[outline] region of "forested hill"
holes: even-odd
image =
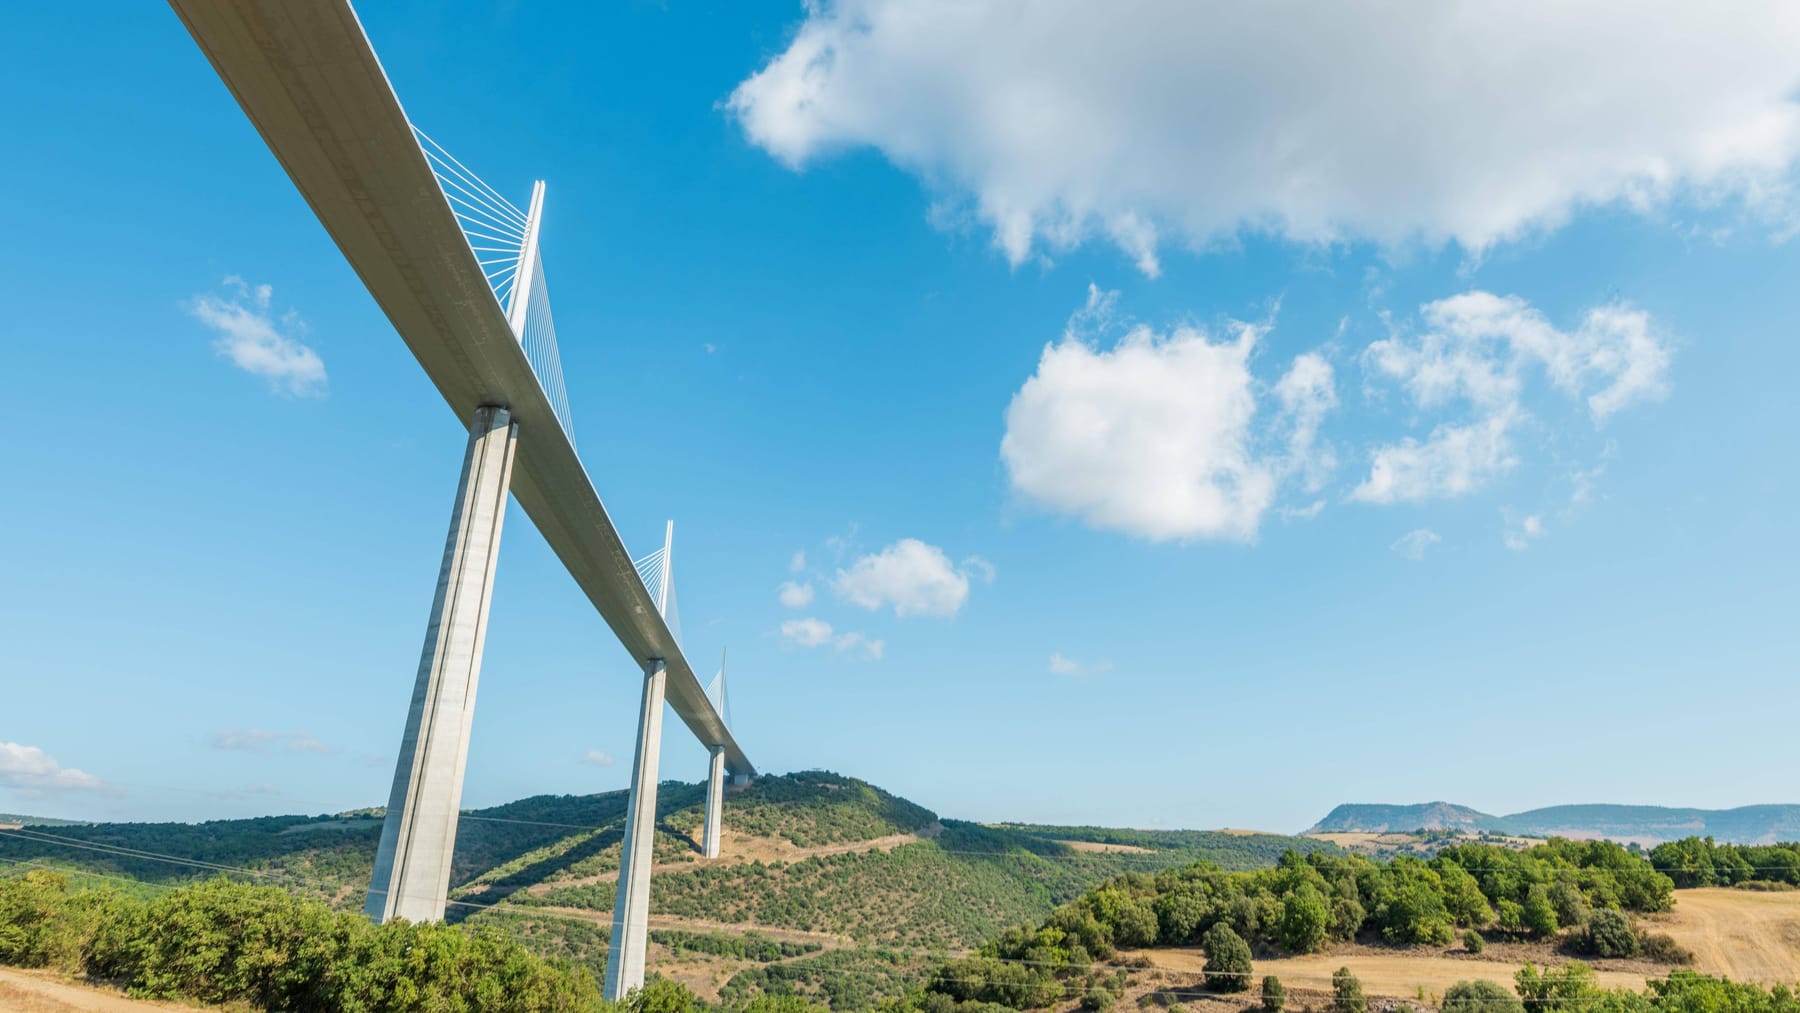
[[[1202,859],[1228,869],[1267,868],[1286,850],[1338,852],[1326,842],[1277,835],[982,824],[951,820],[854,778],[815,771],[758,778],[726,795],[724,857],[707,863],[697,853],[705,790],[698,784],[666,782],[660,787],[652,898],[653,964],[709,996],[762,988],[775,979],[853,1007],[899,991],[928,951],[974,947],[1010,927],[1040,921],[1058,905],[1121,873],[1185,866]],[[378,809],[334,815],[273,817],[192,824],[99,824],[0,831],[0,876],[26,863],[85,872],[93,881],[147,896],[179,883],[221,875],[282,887],[347,911],[361,908],[382,820]],[[463,814],[455,848],[451,919],[498,925],[539,951],[602,967],[616,886],[625,811],[625,792],[585,796],[542,796]]]
[[[1800,805],[1755,805],[1723,810],[1606,804],[1552,806],[1504,816],[1492,816],[1464,806],[1438,802],[1415,805],[1341,804],[1305,833],[1374,833],[1448,829],[1547,837],[1604,838],[1647,845],[1690,837],[1713,837],[1716,841],[1744,844],[1766,844],[1800,838]]]
[[[1377,804],[1343,804],[1336,807],[1304,834],[1342,833],[1381,833],[1447,829],[1473,832],[1498,830],[1501,819],[1466,807],[1441,801],[1421,804],[1401,805]]]

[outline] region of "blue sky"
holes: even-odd
[[[961,818],[1299,830],[1340,801],[1458,800],[1494,812],[1587,800],[1714,806],[1793,800],[1800,635],[1791,443],[1800,430],[1797,52],[1792,10],[1728,19],[1685,4],[1643,24],[1594,4],[1523,5],[1499,30],[1475,16],[1291,26],[1199,4],[1155,22],[1047,3],[1018,23],[977,2],[671,3],[664,5],[367,5],[364,23],[412,119],[520,204],[536,177],[548,181],[545,247],[574,422],[588,468],[633,550],[649,552],[671,516],[687,650],[702,671],[729,645],[735,727],[761,769],[835,768]],[[16,423],[0,457],[0,809],[105,819],[203,818],[350,808],[385,799],[463,445],[454,420],[172,13],[124,6],[101,18],[45,4],[15,12],[0,80],[17,97],[6,111],[10,313],[0,353]],[[638,674],[516,507],[505,530],[464,803],[624,787]],[[663,776],[699,779],[705,753],[670,724]]]

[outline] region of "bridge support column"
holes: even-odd
[[[617,1002],[644,983],[651,873],[656,826],[658,773],[667,670],[660,659],[645,664],[644,688],[633,766],[633,777],[623,842],[608,959],[603,991],[604,997]]]
[[[710,860],[720,857],[722,829],[722,806],[725,783],[724,749],[721,745],[710,748],[709,772],[703,841],[704,857]]]
[[[505,407],[483,406],[474,413],[438,580],[364,912],[378,922],[398,917],[414,921],[438,921],[444,916],[470,734],[495,569],[518,431]]]

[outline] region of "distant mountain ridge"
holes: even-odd
[[[1586,804],[1545,807],[1505,816],[1495,816],[1464,806],[1441,801],[1409,805],[1373,804],[1341,804],[1304,833],[1308,834],[1409,832],[1416,830],[1449,830],[1496,833],[1538,837],[1604,838],[1647,845],[1693,836],[1709,836],[1722,843],[1763,844],[1800,839],[1800,805],[1778,804],[1753,805],[1721,810],[1616,804]]]

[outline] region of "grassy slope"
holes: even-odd
[[[895,993],[911,980],[926,951],[972,948],[1006,927],[1041,920],[1052,908],[1114,875],[1208,860],[1235,869],[1271,864],[1284,848],[1329,849],[1320,842],[1268,835],[940,822],[933,812],[857,780],[821,772],[762,778],[727,795],[724,820],[734,845],[720,863],[701,862],[693,840],[702,821],[702,786],[668,781],[660,787],[652,915],[729,926],[730,934],[704,929],[698,944],[666,929],[657,934],[651,965],[690,969],[703,993],[795,989],[827,995],[852,1008]],[[624,824],[624,792],[590,796],[541,796],[464,814],[456,845],[452,919],[502,924],[539,951],[602,967]],[[194,824],[106,824],[42,829],[90,846],[162,853],[263,873],[258,877],[351,910],[360,905],[381,824],[378,810],[334,816],[266,818]],[[162,884],[208,877],[214,872],[125,854],[0,837],[0,861],[38,860]],[[825,952],[742,952],[742,934],[760,929],[824,934]],[[1077,851],[1063,840],[1129,845],[1129,852]]]

